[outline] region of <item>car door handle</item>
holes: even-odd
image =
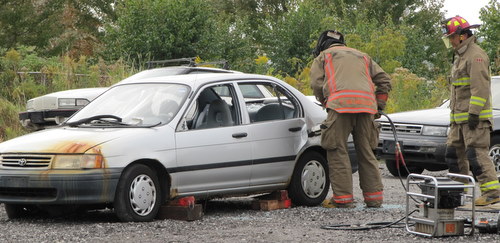
[[[302,130],[302,127],[295,127],[287,129],[291,132],[296,132]]]
[[[248,134],[244,132],[242,133],[238,133],[232,134],[233,139],[234,138],[238,138],[247,137]]]

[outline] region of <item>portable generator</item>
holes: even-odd
[[[455,212],[456,208],[463,205],[468,197],[475,198],[475,182],[473,177],[450,173],[445,177],[435,177],[416,174],[411,174],[407,177],[406,198],[406,228],[408,232],[419,235],[432,237],[451,236],[460,236],[465,234],[464,230],[465,218],[455,218]],[[420,215],[416,216],[411,216],[409,212],[410,210],[410,198],[416,201],[420,210]],[[452,178],[460,178],[469,181],[468,185],[451,179]],[[471,218],[474,223],[475,211],[475,207],[472,202]],[[411,189],[419,188],[422,192],[412,192]],[[474,231],[474,226],[468,234],[472,235]],[[465,193],[470,190],[472,191],[472,195]]]

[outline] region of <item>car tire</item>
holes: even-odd
[[[398,169],[396,164],[396,160],[385,160],[386,166],[389,171],[393,176],[397,177],[401,176],[402,177],[406,177],[409,175],[408,170],[410,173],[421,174],[424,170],[424,168],[422,167],[407,165],[408,171],[402,166],[398,167],[400,168]]]
[[[289,195],[294,205],[303,206],[316,206],[321,204],[326,197],[329,189],[330,183],[328,175],[328,164],[326,158],[317,152],[311,151],[301,156],[296,164],[288,190]]]
[[[489,156],[493,162],[493,163],[498,176],[500,173],[500,136],[495,136],[491,141],[491,145],[489,151]]]
[[[5,203],[4,205],[6,213],[9,219],[16,219],[29,217],[34,215],[39,211],[36,206],[32,205],[12,204]]]
[[[115,196],[114,207],[116,215],[121,221],[128,222],[132,221],[137,222],[143,222],[152,221],[156,216],[160,207],[161,199],[161,190],[157,174],[152,169],[145,165],[141,164],[135,164],[126,169],[123,173],[118,184]]]
[[[427,165],[424,167],[422,167],[426,170],[431,171],[438,171],[447,170],[449,168],[448,165],[442,164],[433,164],[431,165]]]

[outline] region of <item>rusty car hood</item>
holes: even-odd
[[[48,129],[32,133],[9,140],[0,144],[0,153],[83,153],[94,147],[115,139],[131,136],[140,132],[144,133],[144,130],[140,131],[137,129],[84,129],[63,127],[61,128]]]

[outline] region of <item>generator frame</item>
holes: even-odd
[[[407,175],[406,192],[406,214],[405,223],[407,231],[413,234],[429,237],[451,236],[455,236],[458,234],[444,234],[443,229],[447,222],[456,222],[461,220],[453,219],[431,219],[423,217],[419,217],[411,216],[409,207],[410,201],[409,202],[410,197],[433,199],[434,201],[434,206],[426,209],[433,210],[433,213],[438,214],[438,207],[440,198],[438,194],[440,189],[465,189],[472,188],[472,195],[464,192],[462,199],[464,202],[466,198],[475,198],[476,190],[476,184],[473,177],[459,174],[449,173],[445,176],[449,178],[460,178],[468,180],[470,184],[454,185],[440,184],[436,177],[417,174],[413,174]],[[411,192],[410,189],[410,185],[418,185],[426,180],[431,180],[435,189],[433,195],[429,195],[421,193]],[[428,233],[412,230],[410,225],[412,222],[423,225],[428,225],[433,228],[432,233]],[[475,221],[475,206],[472,202],[471,218],[473,223]],[[473,226],[468,235],[474,235],[474,224]],[[449,209],[453,212],[456,209]]]

